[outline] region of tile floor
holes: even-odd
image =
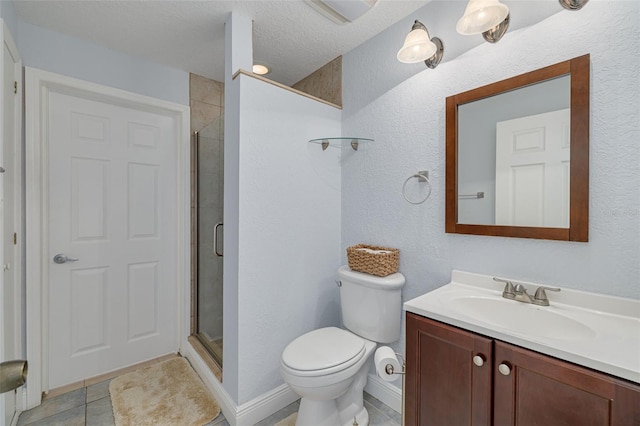
[[[22,413],[19,418],[17,426],[114,426],[114,422],[109,387],[110,380],[106,380],[99,383],[52,397],[46,398],[40,406]],[[365,393],[365,404],[370,416],[370,426],[400,426],[402,416],[371,396]],[[294,413],[298,410],[299,402],[297,401],[259,422],[256,426],[272,426]],[[222,413],[205,426],[230,426]]]
[[[46,425],[83,426],[114,425],[111,402],[108,390],[110,379],[102,382],[49,398],[44,399],[41,405],[33,409],[23,412],[18,419],[17,426],[30,425],[37,426]]]
[[[401,426],[401,415],[375,398],[365,392],[364,397],[364,403],[369,415],[369,426]],[[290,415],[298,411],[299,401],[297,401],[259,422],[254,426],[273,426]]]

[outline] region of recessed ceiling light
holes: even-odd
[[[267,66],[262,64],[256,64],[258,63],[254,64],[252,69],[253,73],[260,75],[265,75],[270,73],[271,69]]]

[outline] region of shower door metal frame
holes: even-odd
[[[192,248],[191,255],[192,275],[191,310],[193,314],[191,318],[191,327],[190,334],[198,339],[207,352],[220,367],[223,365],[222,354],[218,354],[211,346],[207,340],[199,332],[199,299],[200,295],[199,284],[199,266],[200,262],[199,249],[199,213],[198,209],[199,201],[198,199],[200,178],[199,173],[199,150],[200,142],[199,131],[193,132],[192,162],[192,193],[191,212],[192,234]],[[218,257],[222,257],[222,254],[218,252],[217,228],[223,224],[220,222],[215,224],[214,231],[214,252]]]

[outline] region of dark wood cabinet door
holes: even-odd
[[[437,426],[491,425],[492,379],[492,340],[407,312],[406,328],[407,332],[405,417],[406,425]],[[475,356],[481,357],[475,361],[484,360],[480,367],[474,363]]]
[[[535,425],[572,426],[640,426],[640,387],[582,367],[511,345],[496,341],[494,348],[494,425],[499,426],[531,426]]]

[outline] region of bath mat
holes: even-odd
[[[118,377],[112,380],[109,386],[116,426],[169,425],[181,425],[188,426],[203,425],[217,417],[220,412],[219,406],[186,359],[177,357]]]
[[[297,413],[295,413],[275,424],[277,425],[274,426],[295,426],[297,417]]]

